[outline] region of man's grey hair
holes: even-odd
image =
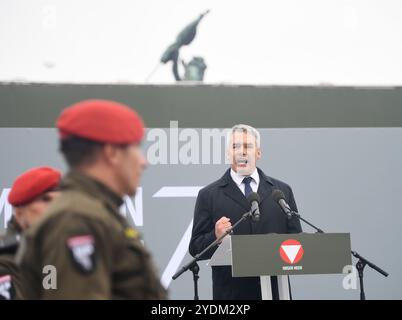
[[[227,142],[226,140],[227,145],[227,148],[229,148],[232,140],[233,133],[238,132],[246,132],[251,134],[254,135],[254,136],[256,140],[256,147],[259,148],[260,148],[261,144],[261,139],[259,131],[253,127],[243,124],[238,124],[229,129],[227,136]]]

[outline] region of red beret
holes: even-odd
[[[105,100],[84,100],[73,105],[65,109],[58,118],[56,125],[59,130],[61,139],[65,139],[71,136],[76,136],[99,142],[119,144],[128,144],[142,141],[144,133],[144,127],[142,119],[134,110],[123,104],[117,102]]]
[[[15,180],[8,196],[8,202],[14,206],[18,206],[26,204],[32,201],[37,197],[46,192],[56,187],[59,183],[61,179],[61,174],[59,171],[49,167],[37,167],[39,168],[34,168],[25,172],[18,177]]]

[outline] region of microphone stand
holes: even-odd
[[[370,266],[370,267],[386,277],[389,275],[389,274],[365,258],[360,255],[355,251],[351,251],[351,253],[355,258],[359,259],[356,264],[356,268],[358,271],[360,283],[360,300],[364,300],[366,299],[364,289],[363,276],[364,278],[363,272],[366,265]],[[325,232],[315,226],[308,221],[301,217],[299,213],[290,210],[288,214],[288,218],[293,216],[300,220],[304,222],[316,230],[317,233],[323,233]]]
[[[216,246],[222,241],[224,237],[232,233],[235,228],[241,223],[247,219],[253,216],[254,212],[250,211],[244,213],[242,217],[233,225],[228,229],[225,232],[222,236],[218,238],[209,245],[206,248],[196,255],[194,257],[190,262],[185,265],[171,277],[174,281],[186,271],[190,269],[193,273],[194,287],[194,300],[198,300],[198,281],[199,277],[198,274],[199,268],[197,263],[205,253]]]
[[[317,233],[324,233],[324,231],[314,225],[300,216],[300,214],[294,211],[290,210],[288,216],[289,217],[295,216],[298,219],[302,221],[313,228],[314,229],[315,229]]]
[[[365,296],[363,280],[363,271],[366,265],[370,266],[370,267],[386,277],[388,276],[388,273],[383,270],[360,255],[356,252],[355,251],[351,251],[352,255],[356,258],[360,260],[356,263],[356,269],[358,270],[360,283],[360,300],[366,300]]]
[[[189,268],[190,272],[191,270],[193,274],[194,290],[194,300],[199,300],[198,291],[198,281],[199,277],[198,273],[200,269],[197,263],[195,261]]]

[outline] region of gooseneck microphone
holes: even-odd
[[[290,208],[290,207],[287,202],[286,202],[284,193],[280,190],[279,189],[275,189],[272,193],[272,197],[276,203],[280,206],[283,212],[287,215],[287,216],[289,220],[292,216],[292,211]]]
[[[247,198],[251,206],[252,219],[253,221],[258,222],[260,219],[260,213],[259,208],[260,198],[258,194],[259,193],[253,192]]]

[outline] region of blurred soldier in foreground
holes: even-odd
[[[137,230],[133,229],[119,211],[125,194],[133,196],[140,181],[140,177],[147,163],[139,147],[144,134],[143,121],[136,112],[128,107],[117,102],[101,100],[86,100],[78,103],[64,110],[57,121],[60,137],[60,149],[69,166],[70,170],[61,183],[62,194],[49,208],[46,218],[29,230],[18,253],[23,279],[23,298],[35,299],[166,299],[166,291],[161,285],[150,256],[142,244]],[[53,270],[57,275],[57,283],[46,284],[44,270]]]
[[[0,299],[21,299],[21,287],[20,274],[17,266],[15,263],[15,253],[18,247],[21,233],[37,222],[43,214],[50,203],[57,197],[58,193],[57,188],[60,182],[61,176],[61,172],[49,167],[38,167],[27,171],[20,175],[14,182],[8,197],[8,201],[14,207],[14,214],[9,221],[5,234],[0,235]]]

